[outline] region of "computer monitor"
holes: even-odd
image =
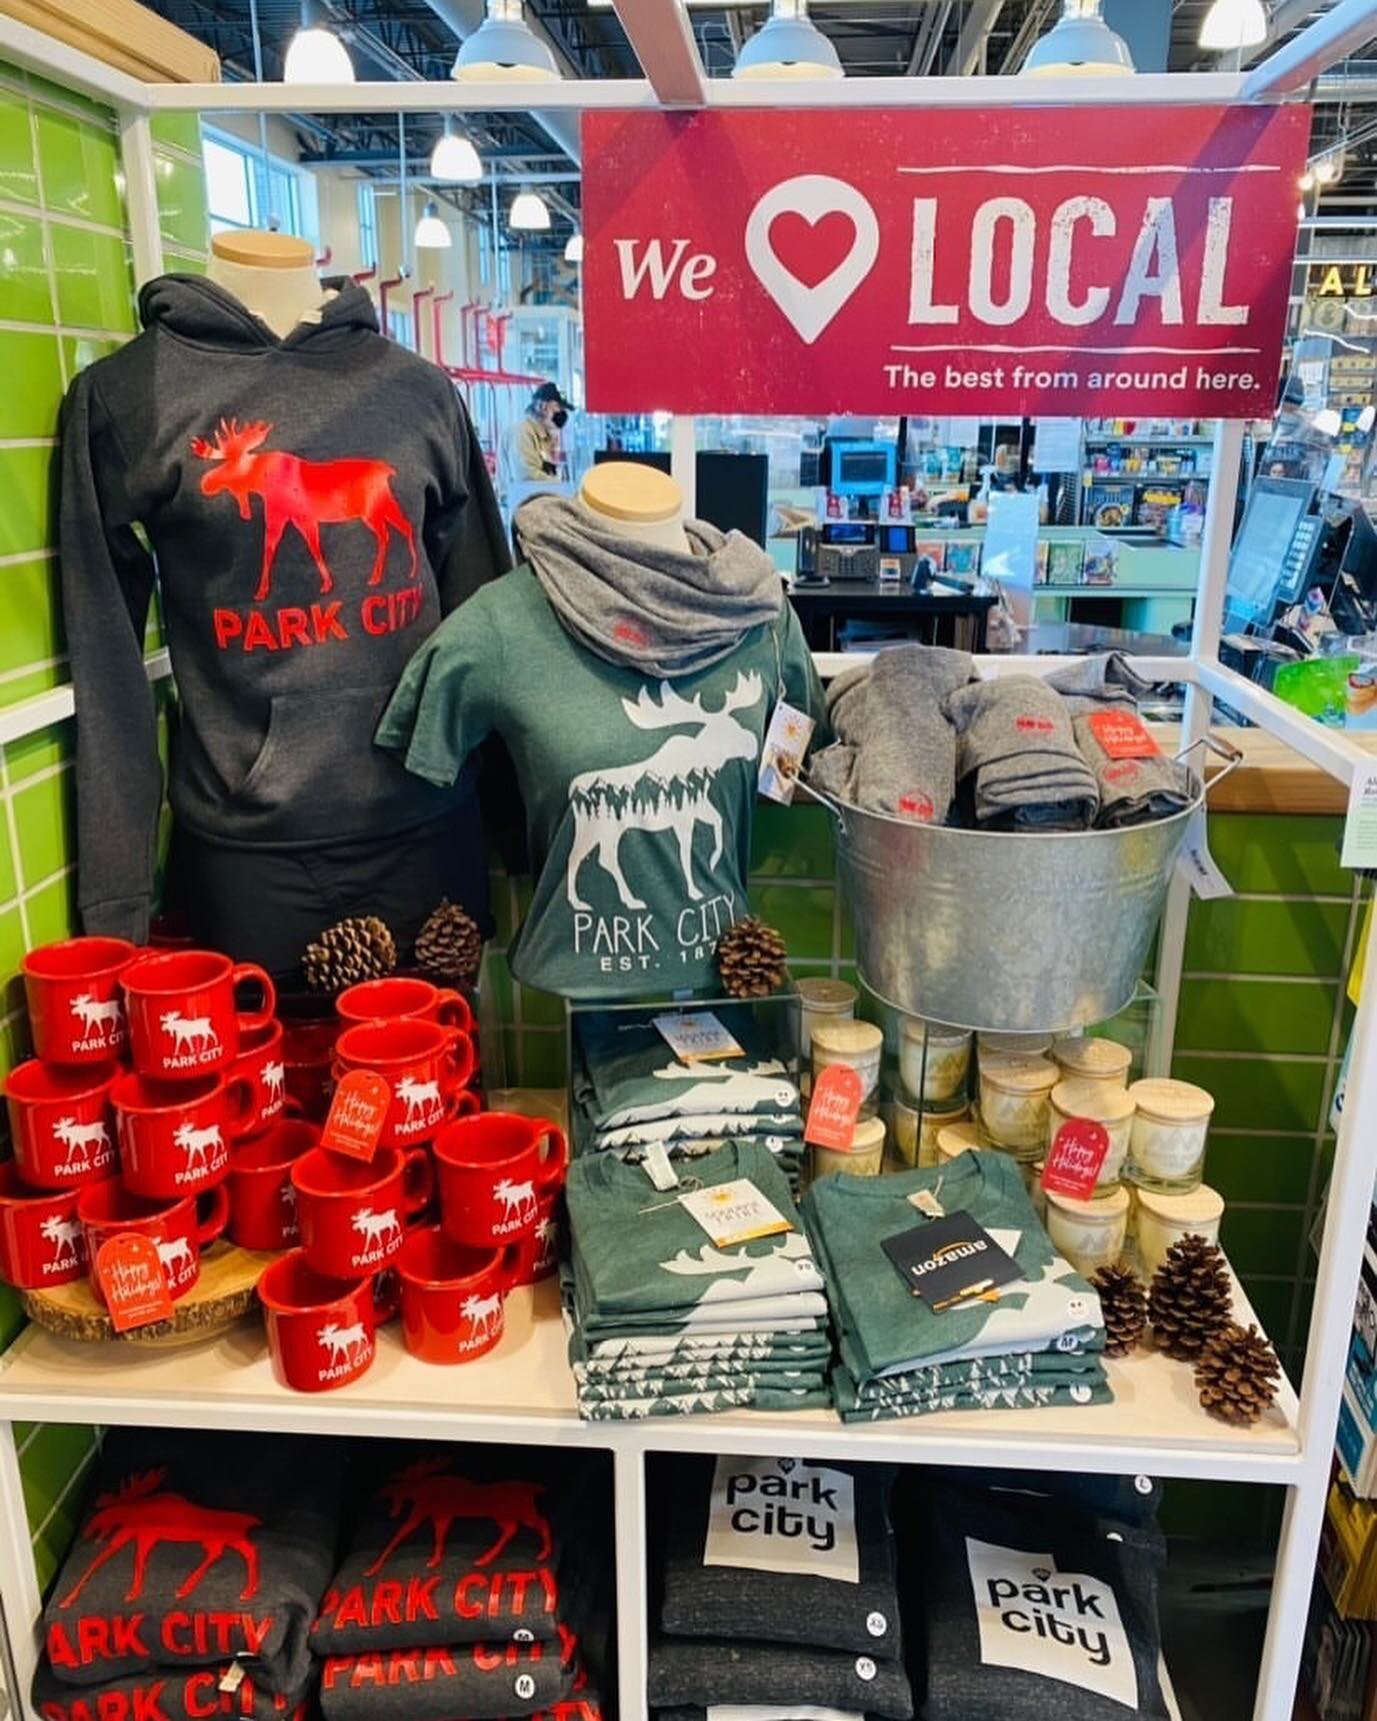
[[[1256,480],[1231,555],[1226,598],[1228,623],[1235,627],[1248,623],[1268,623],[1278,600],[1295,601],[1294,595],[1285,589],[1289,583],[1288,555],[1301,523],[1310,512],[1316,493],[1315,484],[1300,480],[1268,477]]]
[[[829,488],[836,495],[858,497],[879,497],[896,485],[897,459],[894,445],[875,441],[855,441],[835,440],[830,443],[830,471]]]

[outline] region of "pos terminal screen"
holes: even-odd
[[[1298,480],[1266,478],[1256,482],[1230,558],[1226,608],[1233,623],[1271,620],[1272,606],[1281,593],[1287,555],[1301,521],[1308,513],[1316,490],[1313,484]]]

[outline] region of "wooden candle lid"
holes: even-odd
[[[1215,1106],[1214,1097],[1206,1090],[1194,1084],[1170,1078],[1145,1078],[1133,1084],[1127,1091],[1140,1114],[1155,1121],[1167,1123],[1188,1123],[1208,1119]]]

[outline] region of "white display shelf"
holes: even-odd
[[[1146,1350],[1107,1365],[1115,1401],[1105,1405],[940,1413],[879,1423],[843,1425],[831,1411],[660,1417],[632,1423],[586,1423],[578,1415],[554,1280],[511,1294],[503,1342],[482,1359],[448,1368],[419,1362],[406,1354],[396,1325],[383,1330],[373,1368],[351,1386],[319,1394],[295,1393],[276,1384],[260,1324],[246,1320],[224,1336],[194,1346],[141,1352],[119,1341],[83,1345],[30,1326],[0,1361],[0,1415],[13,1420],[198,1427],[255,1427],[282,1432],[566,1444],[638,1451],[723,1451],[768,1455],[786,1450],[809,1456],[1197,1477],[1281,1484],[1293,1480],[1300,1460],[1296,1397],[1287,1383],[1275,1408],[1251,1429],[1235,1429],[1199,1409],[1191,1367]],[[1238,1292],[1238,1318],[1255,1318]]]

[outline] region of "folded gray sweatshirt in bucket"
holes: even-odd
[[[947,697],[944,708],[957,732],[957,774],[960,779],[974,778],[974,807],[977,824],[1022,830],[1080,830],[1091,826],[1098,810],[1099,794],[1094,775],[1077,746],[1070,716],[1061,695],[1036,676],[1014,675],[958,688]]]
[[[1135,705],[1151,691],[1152,683],[1138,675],[1125,656],[1117,651],[1078,658],[1074,663],[1046,677],[1046,684],[1072,700],[1082,699],[1114,704],[1131,703]]]
[[[1096,716],[1104,714],[1094,712],[1073,718],[1074,735],[1081,752],[1096,777],[1101,803],[1097,824],[1103,828],[1120,828],[1165,818],[1189,808],[1194,795],[1193,781],[1184,765],[1159,752],[1149,757],[1120,757],[1107,751],[1096,724]]]

